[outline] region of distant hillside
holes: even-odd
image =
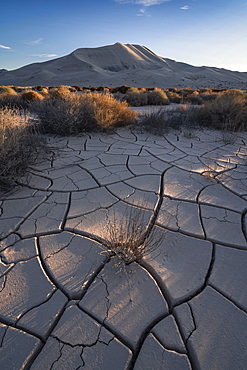
[[[2,70],[0,74],[0,85],[7,85],[31,86],[36,85],[67,85],[98,86],[102,85],[109,86],[114,86],[127,85],[141,87],[186,87],[199,88],[203,87],[226,88],[236,88],[247,89],[247,72],[238,72],[212,67],[197,67],[184,63],[179,62],[166,58],[162,58],[144,46],[127,44],[115,43],[117,44],[95,48],[80,48],[65,56],[44,62],[31,64],[15,70],[11,71]]]

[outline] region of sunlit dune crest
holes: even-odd
[[[95,48],[79,48],[65,56],[40,63],[34,63],[12,71],[3,71],[0,75],[0,84],[5,85],[17,85],[21,86],[34,85],[60,85],[64,84],[69,85],[96,86],[104,85],[109,86],[118,86],[125,85],[141,87],[186,87],[199,88],[204,87],[227,88],[241,88],[246,89],[247,85],[247,72],[236,72],[229,70],[213,67],[198,67],[159,56],[145,46],[126,44],[125,45],[118,42],[113,45],[104,46]]]

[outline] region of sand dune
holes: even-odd
[[[5,85],[18,85],[22,86],[31,85],[79,85],[98,86],[102,85],[111,86],[117,86],[125,84],[132,86],[145,87],[191,87],[195,88],[206,87],[217,87],[238,88],[247,89],[247,72],[238,72],[212,67],[197,67],[170,59],[160,57],[144,46],[117,43],[112,45],[95,48],[81,48],[77,49],[70,54],[63,57],[40,63],[34,63],[12,71],[4,71],[0,72],[0,84]]]

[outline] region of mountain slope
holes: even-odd
[[[125,84],[132,86],[147,87],[216,87],[240,88],[247,89],[247,73],[234,72],[228,70],[211,67],[197,67],[184,63],[179,62],[166,58],[162,58],[144,46],[117,43],[112,45],[95,48],[80,48],[65,56],[41,63],[34,63],[12,71],[4,71],[0,73],[0,84],[5,85],[18,85],[22,86],[35,85],[86,85],[97,86],[102,85],[113,86],[117,86]]]

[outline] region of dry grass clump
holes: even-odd
[[[45,132],[49,132],[64,135],[76,134],[81,132],[103,130],[108,130],[113,127],[134,124],[137,114],[129,109],[127,102],[121,102],[113,98],[111,95],[98,93],[87,93],[78,95],[71,93],[69,94],[62,94],[62,96],[55,95],[31,106],[36,111],[41,121]]]
[[[146,130],[146,131],[156,135],[163,135],[169,131],[169,125],[168,114],[162,109],[157,110],[159,111],[154,111],[147,113],[146,113],[140,117],[139,122],[140,126]]]
[[[43,145],[42,141],[37,136],[37,128],[30,124],[29,123],[29,117],[25,114],[17,109],[13,109],[6,107],[0,109],[0,159],[1,157],[0,166],[0,189],[5,190],[16,183],[19,178],[24,175],[29,165],[35,161],[39,154],[40,150]]]
[[[161,109],[145,114],[140,117],[139,123],[142,128],[147,131],[153,134],[158,135],[163,135],[167,133],[171,129],[179,129],[182,127],[188,130],[197,127],[200,123],[201,111],[201,107],[190,105],[181,105],[168,110]]]
[[[163,235],[159,234],[156,229],[154,229],[146,225],[145,221],[144,212],[141,208],[132,207],[129,211],[124,214],[120,220],[118,220],[114,212],[113,218],[107,225],[106,229],[107,235],[107,245],[108,252],[111,257],[116,256],[119,258],[119,265],[122,261],[126,266],[134,262],[141,262],[144,256],[158,247],[163,239]]]
[[[247,128],[247,102],[246,93],[232,90],[230,90],[220,94],[215,100],[205,103],[204,111],[204,115],[208,118],[208,125],[214,128],[219,129],[225,131],[245,131]]]

